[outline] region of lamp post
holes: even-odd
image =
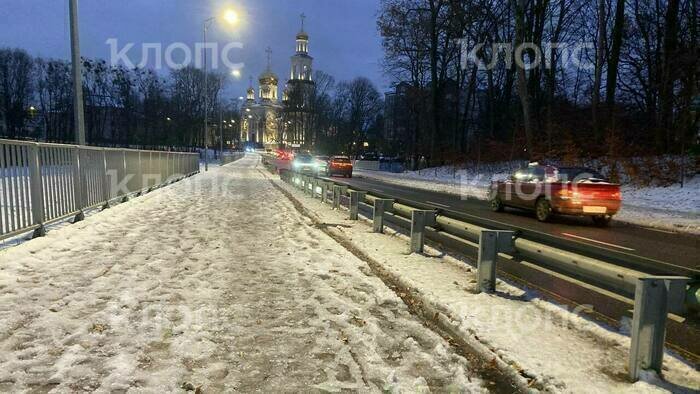
[[[74,106],[75,136],[76,144],[81,145],[85,145],[85,129],[83,103],[83,97],[81,67],[81,60],[79,40],[78,17],[78,0],[69,0],[70,28],[71,53],[72,63],[72,75],[74,92],[73,99]]]
[[[208,66],[206,49],[207,45],[207,35],[208,29],[217,18],[218,17],[210,17],[203,22],[203,46],[204,90],[204,135],[205,153],[204,157],[205,161],[205,171],[208,171],[208,108]],[[224,12],[223,18],[228,24],[233,25],[238,22],[238,14],[233,10],[229,9]]]

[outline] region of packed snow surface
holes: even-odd
[[[421,324],[394,293],[365,264],[309,222],[261,172],[258,156],[251,155],[229,166],[216,168],[89,217],[85,221],[49,232],[47,236],[0,252],[0,392],[69,392],[84,391],[181,392],[199,389],[203,392],[246,392],[359,391],[364,392],[485,391],[483,381],[471,373],[469,362],[455,352],[445,340]]]

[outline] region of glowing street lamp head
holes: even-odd
[[[239,69],[235,69],[231,71],[231,75],[235,78],[240,78],[241,76],[241,71]]]
[[[232,9],[227,9],[229,10],[224,11],[223,18],[226,22],[227,23],[231,25],[235,25],[237,24],[239,20],[239,16],[237,12],[236,11]]]

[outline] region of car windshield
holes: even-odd
[[[315,159],[321,161],[328,161],[328,157],[326,156],[316,156]]]
[[[348,158],[342,157],[336,157],[332,159],[334,162],[345,163],[350,163],[350,160]]]
[[[295,157],[296,162],[297,161],[303,163],[309,163],[313,161],[313,159],[311,155],[304,154],[300,154]]]
[[[568,182],[593,181],[591,180],[602,181],[608,181],[605,177],[596,171],[586,168],[571,167],[567,168],[558,168],[559,178],[563,181]]]

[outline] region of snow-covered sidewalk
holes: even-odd
[[[534,387],[555,392],[619,393],[662,392],[697,392],[700,388],[700,372],[668,353],[664,360],[664,382],[651,373],[635,384],[628,383],[626,370],[630,343],[629,336],[591,321],[577,313],[576,308],[554,304],[541,298],[539,294],[499,280],[496,294],[475,294],[476,271],[465,263],[428,247],[425,254],[408,253],[408,237],[388,230],[386,235],[372,233],[370,224],[365,221],[349,221],[347,210],[333,211],[329,206],[307,196],[287,184],[276,181],[304,206],[308,215],[337,239],[344,240],[350,248],[365,256],[420,305],[425,313],[437,320],[488,358],[519,375]]]
[[[696,234],[700,234],[700,175],[688,180],[682,189],[678,184],[666,187],[652,187],[638,188],[626,185],[622,187],[623,203],[621,211],[615,216],[615,220],[642,226]],[[501,171],[493,173],[478,174],[463,170],[454,172],[448,166],[435,169],[398,173],[362,170],[353,171],[359,176],[408,187],[451,194],[466,198],[487,199],[491,180],[505,179],[510,173]]]
[[[216,168],[89,217],[85,221],[50,232],[46,236],[0,252],[0,392],[134,391],[159,393],[195,390],[200,387],[205,392],[381,391],[484,391],[488,385],[472,373],[470,363],[442,338],[425,327],[367,266],[306,219],[260,171],[259,158],[251,155],[229,166]]]

